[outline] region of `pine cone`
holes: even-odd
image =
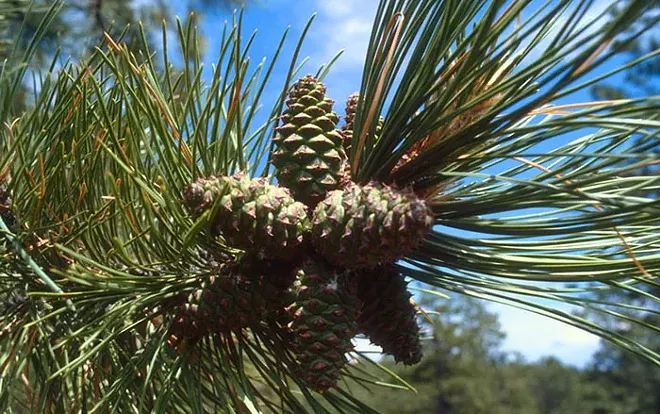
[[[212,230],[213,234],[222,234],[230,246],[245,250],[258,252],[265,256],[279,258],[290,258],[296,254],[303,241],[303,235],[309,228],[309,221],[307,217],[307,207],[293,199],[287,189],[272,185],[262,178],[250,179],[241,173],[230,177],[217,177],[201,178],[186,187],[184,191],[185,203],[193,215],[197,216],[213,206],[216,199],[220,198],[218,209],[212,220],[213,225]]]
[[[402,362],[406,365],[412,365],[418,363],[422,357],[422,352],[419,334],[420,329],[416,319],[416,311],[414,306],[410,301],[411,294],[407,290],[407,285],[403,277],[392,268],[379,268],[360,274],[359,281],[358,296],[362,304],[362,311],[358,320],[358,328],[360,332],[366,334],[374,344],[382,347],[384,353],[392,355],[397,362]]]
[[[213,275],[201,286],[182,296],[178,304],[173,311],[174,317],[171,332],[179,342],[186,341],[193,344],[204,337],[210,335],[224,335],[258,325],[263,318],[266,308],[258,285],[236,270],[236,265],[230,265],[223,269],[220,275]]]
[[[349,154],[353,137],[353,133],[355,117],[357,106],[359,102],[359,94],[360,93],[356,92],[349,96],[346,102],[345,113],[344,119],[346,124],[342,127],[342,131],[344,138],[344,147],[347,154]]]
[[[273,163],[277,169],[277,177],[279,184],[289,188],[296,199],[312,206],[321,201],[327,192],[338,187],[347,158],[343,146],[343,136],[336,128],[338,117],[336,113],[332,112],[333,101],[326,97],[326,87],[312,76],[308,74],[293,85],[287,103],[287,107],[282,116],[282,126],[278,127],[278,134],[274,140],[276,147],[273,153]]]
[[[299,270],[300,285],[297,295],[296,302],[292,308],[293,318],[291,326],[294,336],[293,345],[304,381],[316,391],[321,392],[336,386],[342,368],[347,362],[345,354],[353,348],[351,340],[356,331],[357,303],[354,279],[347,278],[345,274],[339,274],[321,264],[308,261]]]
[[[411,191],[399,190],[387,185],[378,183],[371,183],[366,185],[350,184],[345,189],[331,192],[316,208],[313,215],[312,240],[318,252],[333,265],[349,268],[372,268],[382,263],[391,263],[403,257],[419,245],[433,223],[432,213],[424,200],[420,199]]]

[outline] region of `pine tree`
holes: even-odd
[[[658,177],[644,174],[628,177],[624,173],[658,162],[638,136],[657,136],[658,97],[629,101],[556,104],[559,100],[592,84],[599,68],[645,28],[627,31],[645,10],[645,0],[632,0],[607,24],[583,20],[591,2],[563,0],[546,4],[476,0],[457,2],[382,0],[377,11],[352,124],[349,156],[321,83],[330,66],[309,77],[296,74],[300,46],[295,48],[281,93],[260,125],[256,114],[276,63],[252,67],[239,16],[224,32],[222,54],[208,85],[201,80],[200,46],[194,24],[179,24],[176,31],[185,60],[181,72],[173,72],[167,57],[152,52],[143,32],[131,46],[107,34],[89,58],[41,76],[31,108],[19,112],[9,103],[23,81],[32,52],[11,58],[0,74],[0,185],[3,190],[0,220],[0,296],[4,303],[0,324],[2,367],[1,409],[21,405],[31,412],[97,411],[138,412],[376,412],[338,386],[345,380],[367,387],[378,385],[344,354],[360,320],[367,321],[371,292],[359,300],[355,287],[368,285],[375,269],[387,269],[399,279],[399,289],[382,289],[404,308],[404,278],[424,283],[428,288],[512,304],[584,328],[657,365],[658,353],[609,327],[563,311],[559,305],[581,306],[651,330],[641,318],[626,316],[588,295],[617,286],[641,295],[640,286],[657,284],[660,256],[657,252],[659,200],[637,195],[638,188],[658,189]],[[405,362],[417,363],[417,329],[407,331]],[[283,257],[275,250],[293,244],[298,251]],[[345,247],[346,262],[327,247]],[[414,315],[407,304],[406,327],[414,327]],[[43,28],[54,20],[54,11],[43,20]],[[368,331],[373,338],[385,338],[387,333]],[[293,159],[300,169],[290,175]]]

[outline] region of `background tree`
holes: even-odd
[[[589,374],[592,380],[601,384],[605,387],[610,398],[631,413],[647,413],[656,412],[660,407],[660,397],[655,391],[660,385],[660,370],[655,366],[647,364],[640,360],[634,355],[606,342],[601,342],[600,348],[596,353],[589,367]],[[632,319],[641,320],[647,326],[660,326],[659,308],[650,297],[657,296],[660,292],[657,287],[650,287],[645,289],[649,296],[642,298],[631,292],[625,287],[618,287],[617,289],[609,290],[598,295],[599,300],[611,303],[624,303],[630,308],[615,310],[626,315]],[[600,323],[609,324],[612,330],[630,337],[635,337],[637,341],[655,352],[660,352],[660,342],[656,334],[633,323],[622,323],[606,317],[601,317]],[[651,312],[642,312],[638,310],[647,307]]]
[[[62,2],[61,9],[56,20],[49,27],[49,31],[40,36],[42,52],[51,57],[56,48],[63,47],[65,56],[71,56],[77,60],[85,57],[98,45],[103,43],[103,32],[107,31],[116,36],[129,26],[134,26],[122,40],[128,45],[136,43],[139,33],[136,28],[139,21],[149,28],[146,32],[153,47],[158,44],[161,22],[166,21],[169,25],[174,25],[174,3],[160,0],[133,1],[129,0],[71,0]],[[24,43],[32,38],[43,15],[50,5],[59,2],[50,0],[37,0],[33,2],[24,0],[3,0],[5,11],[2,16],[6,26],[5,35],[9,38],[16,38],[20,27],[23,26],[23,31],[20,41]],[[186,0],[178,5],[192,13],[203,14],[208,11],[221,8],[229,12],[235,7],[244,5],[247,1],[237,0]]]
[[[608,343],[603,341],[599,350],[595,355],[590,369],[593,380],[602,383],[611,399],[615,400],[623,407],[622,412],[639,413],[660,412],[660,397],[656,391],[660,386],[660,370],[639,360],[634,356]],[[645,56],[653,56],[626,70],[615,82],[603,82],[593,87],[592,93],[596,99],[627,99],[645,96],[658,95],[660,80],[660,40],[657,30],[653,30],[638,38],[626,48],[623,56],[630,61],[641,59]],[[660,326],[660,308],[652,298],[659,296],[660,290],[654,285],[640,287],[648,294],[640,296],[630,291],[627,286],[617,286],[612,289],[596,294],[597,299],[611,303],[625,303],[634,309],[615,309],[631,318],[643,320],[647,326]],[[610,317],[600,316],[601,322],[609,324],[611,329],[623,335],[636,337],[638,341],[656,352],[660,352],[660,342],[655,333],[642,328],[633,323],[621,323]],[[651,24],[657,26],[660,21],[660,1],[650,1],[648,10],[638,24]],[[660,142],[656,137],[649,140],[644,150],[660,155]],[[651,165],[640,171],[631,171],[630,174],[639,174],[652,175],[658,173],[658,165]],[[660,194],[658,190],[646,192],[642,189],[643,194],[657,198]],[[613,17],[620,13],[621,7],[612,10]],[[640,308],[649,308],[652,312],[639,312]]]
[[[428,307],[431,320],[426,323],[429,339],[425,341],[425,358],[418,366],[404,367],[388,359],[382,363],[418,391],[418,395],[405,390],[378,390],[372,393],[362,392],[358,394],[381,413],[423,413],[470,414],[483,413],[556,414],[569,413],[600,414],[631,413],[654,413],[654,407],[647,405],[647,400],[653,396],[641,394],[645,391],[631,393],[622,398],[628,387],[638,387],[637,381],[604,372],[595,375],[591,367],[580,369],[564,365],[555,358],[543,358],[535,362],[528,362],[518,355],[501,351],[504,334],[497,320],[497,315],[488,311],[483,301],[455,297],[446,300],[422,295]],[[649,384],[642,387],[648,392],[655,385]],[[366,367],[376,375],[379,369]],[[650,373],[658,370],[647,365]],[[380,373],[381,378],[387,382],[387,377]],[[644,364],[637,358],[637,363]]]
[[[162,25],[166,24],[170,33],[175,27],[175,12],[172,2],[157,0],[137,1],[129,0],[73,0],[69,1],[37,0],[1,0],[0,5],[0,69],[11,50],[17,49],[13,55],[18,56],[27,49],[37,34],[39,40],[30,59],[32,69],[47,70],[55,58],[56,64],[63,64],[67,61],[81,61],[93,54],[96,47],[104,44],[103,33],[107,32],[130,47],[138,47],[144,35],[151,51],[159,50],[162,45]],[[233,8],[248,4],[245,0],[188,0],[177,4],[188,11],[186,19],[195,14],[197,19],[206,12],[220,8],[230,13]],[[29,95],[30,83],[26,82],[24,86],[15,93],[15,104],[20,111]],[[47,25],[41,25],[52,4],[58,12]],[[141,33],[137,26],[141,23],[148,29]],[[205,40],[200,35],[199,41],[202,46]],[[140,56],[140,50],[135,49],[136,56]]]
[[[650,54],[655,56],[635,65],[623,73],[616,83],[611,81],[601,83],[593,87],[592,92],[597,99],[621,99],[657,95],[660,91],[658,87],[660,83],[660,57],[657,52],[660,47],[660,39],[657,30],[652,30],[627,45],[624,51],[624,56],[631,61],[639,59]],[[660,21],[660,1],[650,0],[647,12],[642,16],[635,26],[648,24],[655,25]],[[614,17],[621,11],[626,2],[620,2],[621,6],[612,8],[610,12]],[[627,31],[634,31],[635,27],[631,27]]]

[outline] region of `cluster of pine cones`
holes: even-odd
[[[194,217],[209,213],[210,235],[223,237],[227,245],[246,252],[233,263],[225,264],[199,288],[183,297],[174,310],[173,335],[183,341],[195,341],[209,334],[239,333],[246,329],[277,329],[284,334],[286,348],[295,352],[302,380],[320,393],[336,385],[354,336],[361,332],[399,362],[415,365],[422,357],[416,313],[404,280],[392,265],[420,243],[432,225],[432,214],[426,203],[411,191],[376,182],[360,184],[351,181],[346,152],[350,144],[357,96],[353,95],[347,100],[346,123],[342,130],[337,130],[338,116],[332,110],[334,102],[326,96],[325,86],[312,76],[306,76],[293,84],[272,153],[278,186],[263,178],[250,178],[243,174],[199,178],[184,189],[185,204]]]

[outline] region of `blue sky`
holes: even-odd
[[[259,30],[250,54],[252,62],[258,62],[263,58],[269,58],[277,45],[284,30],[291,25],[291,32],[286,49],[290,53],[307,19],[316,11],[317,17],[301,52],[301,57],[308,56],[309,62],[301,74],[316,72],[320,64],[328,62],[340,49],[345,52],[325,80],[329,95],[337,101],[336,111],[341,112],[344,101],[348,95],[359,89],[364,56],[378,0],[310,0],[306,1],[284,0],[260,0],[248,6],[245,14],[244,34],[248,34],[255,29]],[[583,366],[598,347],[599,340],[596,336],[553,320],[503,305],[490,305],[500,316],[500,322],[507,335],[503,349],[509,351],[516,351],[532,361],[544,356],[555,356],[572,365]],[[201,28],[207,40],[206,64],[208,69],[218,56],[220,35],[225,20],[231,19],[226,10],[219,8],[202,15]],[[264,102],[271,102],[279,91],[288,66],[290,55],[286,55],[277,67],[271,88],[264,98]],[[597,1],[589,15],[594,18],[608,6],[611,1]],[[569,98],[570,102],[586,102],[592,100],[587,92],[579,92]],[[187,11],[179,5],[177,14],[185,15]]]

